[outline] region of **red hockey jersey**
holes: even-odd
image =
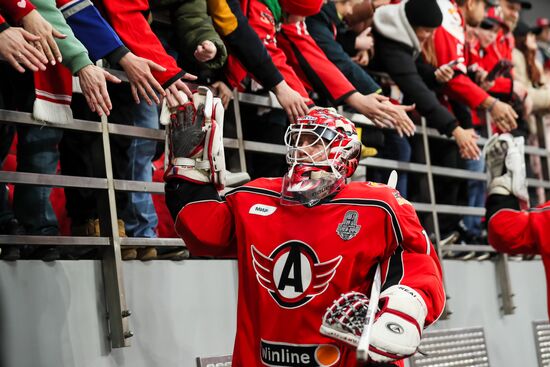
[[[491,245],[500,252],[511,254],[540,254],[544,265],[547,285],[547,300],[548,314],[550,318],[550,236],[548,236],[548,229],[550,226],[550,200],[543,205],[527,210],[502,209],[495,213],[490,219],[488,223],[488,238]]]
[[[224,201],[204,200],[187,204],[178,215],[175,227],[194,255],[210,256],[230,252],[237,256],[239,264],[239,283],[237,329],[233,358],[233,367],[270,366],[308,367],[313,366],[356,366],[356,350],[320,334],[321,321],[327,307],[343,293],[353,290],[368,294],[375,266],[382,262],[383,289],[396,284],[403,284],[411,287],[421,294],[428,308],[426,325],[433,323],[442,312],[445,301],[440,264],[435,251],[419,222],[413,207],[394,190],[380,184],[357,182],[346,185],[333,199],[313,207],[298,205],[280,205],[282,178],[259,179],[228,193]]]

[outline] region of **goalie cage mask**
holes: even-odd
[[[325,198],[339,191],[345,184],[346,178],[351,177],[356,170],[361,149],[361,145],[354,124],[331,108],[314,108],[306,116],[299,118],[287,128],[284,139],[287,150],[286,159],[290,169],[283,178],[282,199],[282,204],[301,204],[309,206],[315,205]]]

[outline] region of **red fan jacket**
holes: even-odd
[[[465,25],[463,17],[458,8],[454,0],[437,0],[443,15],[443,24],[434,31],[434,45],[438,67],[460,58],[464,58],[464,63],[459,63],[455,68],[457,71],[454,76],[446,85],[444,92],[448,97],[467,105],[470,109],[476,109],[483,101],[489,97],[488,93],[481,88],[467,76],[467,66],[470,65],[469,54],[466,50],[465,29]]]
[[[400,196],[397,191],[381,184],[358,182],[348,184],[332,198],[312,207],[300,205],[282,205],[280,201],[282,178],[263,179],[253,181],[226,194],[222,201],[211,186],[211,195],[199,194],[197,190],[204,192],[208,187],[184,183],[190,187],[179,188],[178,192],[193,198],[178,214],[176,224],[177,231],[195,256],[232,255],[238,257],[239,271],[237,330],[233,358],[233,367],[266,366],[356,366],[356,350],[320,334],[322,318],[328,306],[343,293],[353,290],[368,294],[376,264],[382,263],[383,290],[392,285],[403,284],[415,289],[423,297],[428,309],[426,325],[433,323],[442,312],[445,301],[440,264],[434,249],[421,225],[411,204]],[[403,362],[396,362],[395,366],[403,366]]]

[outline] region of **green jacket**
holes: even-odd
[[[33,0],[32,2],[40,14],[56,29],[67,36],[65,39],[54,38],[59,48],[63,58],[63,64],[68,68],[69,68],[73,75],[77,73],[82,68],[93,63],[88,56],[88,51],[75,36],[71,29],[66,22],[64,17],[57,7],[55,1],[51,0]]]
[[[171,12],[173,26],[177,36],[178,52],[189,58],[194,59],[193,54],[195,50],[203,41],[208,40],[214,43],[217,49],[216,57],[203,64],[210,69],[220,69],[224,64],[227,58],[227,50],[222,40],[214,28],[212,21],[207,12],[207,0],[150,0],[151,8],[170,8]]]

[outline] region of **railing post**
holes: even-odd
[[[544,116],[537,113],[536,117],[537,133],[538,142],[540,148],[544,148],[546,151],[546,156],[540,156],[543,179],[545,181],[550,181],[550,147],[547,146],[547,135],[546,126],[544,122]],[[545,196],[545,200],[550,200],[550,189],[544,189]]]
[[[108,189],[99,191],[98,210],[101,236],[110,237],[110,246],[103,251],[102,267],[109,334],[110,343],[113,348],[117,348],[130,346],[129,338],[133,335],[129,330],[128,319],[130,312],[127,307],[125,297],[121,255],[120,238],[118,228],[114,183],[109,136],[108,122],[105,114],[101,119],[102,130],[101,135],[101,140],[97,139],[97,144],[101,143],[103,154],[103,162],[100,162],[101,157],[95,157],[94,168],[99,170],[103,169],[107,182]],[[98,146],[96,151],[101,152],[101,148]]]
[[[441,240],[439,227],[438,214],[436,205],[435,188],[433,180],[433,176],[428,136],[427,129],[426,120],[423,116],[421,119],[421,127],[425,158],[426,163],[428,184],[432,217],[434,225],[434,231],[436,239],[436,249],[441,263],[442,269],[444,270],[442,251],[440,244],[440,240]],[[448,319],[451,313],[448,303],[446,303],[445,308],[441,317],[443,319]],[[443,283],[445,288],[445,278],[444,276],[445,272],[443,271]],[[446,293],[447,300],[450,299],[450,295]]]
[[[512,291],[510,279],[509,268],[508,255],[503,253],[499,253],[496,260],[495,264],[496,270],[497,282],[499,290],[499,296],[501,303],[500,309],[504,315],[509,315],[514,314],[515,307],[513,300],[514,295]]]
[[[241,172],[247,172],[246,160],[244,144],[244,139],[243,135],[241,115],[240,110],[239,93],[236,87],[233,91],[233,100],[234,110],[236,129],[236,134],[238,143],[238,147],[240,164]]]

